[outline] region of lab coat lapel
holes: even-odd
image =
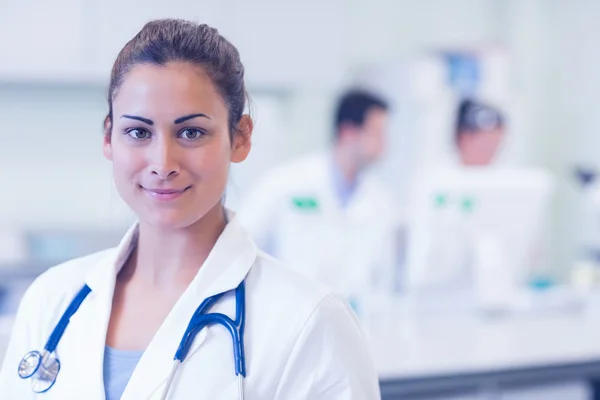
[[[85,363],[86,372],[84,373],[74,371],[77,377],[77,385],[86,388],[86,399],[95,400],[104,400],[103,371],[104,353],[106,332],[110,316],[112,297],[110,293],[96,290],[90,293],[78,311],[71,319],[71,328],[74,334],[72,337],[75,338],[75,351],[81,352],[85,353],[83,362]],[[62,368],[67,368],[67,364]],[[76,366],[76,368],[81,368],[81,366]]]
[[[137,234],[137,226],[132,226],[122,240],[116,250],[111,250],[90,269],[90,273],[86,277],[85,282],[92,290],[77,312],[71,318],[70,328],[66,331],[75,342],[74,350],[85,354],[86,373],[75,371],[78,380],[77,385],[86,388],[86,399],[105,400],[103,381],[103,368],[106,334],[111,312],[116,275],[131,253]],[[63,368],[67,368],[66,364]]]
[[[158,397],[164,389],[167,379],[172,368],[174,355],[189,322],[196,309],[204,299],[213,295],[235,289],[245,277],[255,260],[257,252],[252,242],[235,217],[229,223],[198,273],[169,314],[144,353],[137,366],[122,397],[123,400],[145,399]],[[188,356],[189,360],[206,338],[206,330],[203,330],[196,338]],[[185,362],[178,368],[185,368]]]
[[[390,211],[384,207],[382,202],[384,194],[381,193],[376,183],[372,171],[365,171],[359,178],[356,190],[348,204],[347,209],[347,216],[354,222],[362,223],[367,222],[373,222],[373,218],[389,216]]]

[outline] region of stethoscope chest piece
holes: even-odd
[[[18,371],[18,375],[23,379],[31,378],[39,368],[41,361],[42,356],[39,351],[33,350],[35,351],[31,351],[24,356],[19,364]]]
[[[19,364],[18,371],[18,375],[23,379],[32,378],[31,382],[32,390],[37,393],[43,393],[49,390],[55,383],[60,370],[60,362],[54,352],[49,352],[45,351],[41,353],[38,351],[31,351],[24,356]]]

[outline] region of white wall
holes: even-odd
[[[600,18],[600,3],[593,0],[576,0],[567,2],[553,0],[548,2],[548,33],[544,44],[549,47],[544,82],[546,86],[544,97],[540,102],[539,118],[545,128],[543,134],[539,136],[538,144],[548,165],[559,174],[561,180],[555,209],[553,245],[558,266],[566,267],[577,253],[576,244],[581,231],[577,223],[577,201],[580,196],[572,177],[572,167],[577,163],[586,163],[600,169],[600,117],[598,102],[600,91],[600,48],[597,41],[600,36],[600,27],[597,22]]]
[[[3,225],[21,226],[63,226],[108,225],[120,221],[119,200],[112,188],[109,163],[101,155],[102,131],[101,127],[105,109],[103,91],[99,89],[69,87],[0,87],[0,117],[2,133],[2,143],[0,151],[0,186],[2,193],[0,197],[0,220]]]

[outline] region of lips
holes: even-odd
[[[182,196],[190,187],[187,187],[183,189],[152,189],[141,187],[145,192],[154,199],[161,201],[169,201],[174,200]]]

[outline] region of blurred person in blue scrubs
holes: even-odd
[[[251,233],[260,248],[291,265],[305,274],[327,284],[340,293],[350,297],[366,291],[392,289],[394,249],[392,232],[397,221],[397,208],[390,191],[371,168],[383,156],[386,146],[386,126],[388,118],[388,105],[385,100],[370,92],[353,88],[344,93],[338,100],[334,119],[333,144],[330,149],[294,159],[269,172],[253,189],[251,194],[244,199],[239,213],[241,221]]]

